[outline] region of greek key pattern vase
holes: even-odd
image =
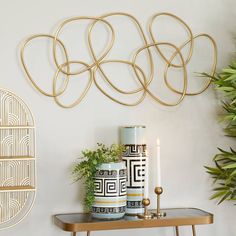
[[[95,196],[95,200],[92,207],[92,215],[94,218],[107,219],[115,219],[122,218],[125,214],[127,196],[126,187],[126,177],[127,179],[126,171],[126,167],[124,161],[119,163],[110,163],[102,164],[97,170],[95,177],[95,190],[94,194]]]
[[[141,214],[145,211],[142,204],[143,196],[144,181],[145,173],[146,152],[145,133],[145,126],[132,126],[128,127],[121,127],[121,143],[126,146],[126,150],[123,155],[123,160],[126,164],[127,170],[127,180],[126,184],[127,188],[127,201],[126,214],[133,215]]]

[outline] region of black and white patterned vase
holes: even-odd
[[[95,177],[95,189],[94,193],[95,197],[95,200],[92,207],[92,215],[94,218],[105,219],[115,219],[122,218],[125,214],[127,197],[126,184],[126,180],[127,176],[126,171],[126,167],[124,162],[120,162],[118,163],[106,163],[101,165],[97,170]]]
[[[125,161],[127,169],[127,184],[126,182],[127,190],[127,200],[126,215],[134,215],[141,214],[145,211],[142,204],[144,189],[145,171],[146,155],[146,151],[145,130],[145,126],[129,126],[121,128],[121,143],[126,146],[126,150],[123,154],[123,161]]]

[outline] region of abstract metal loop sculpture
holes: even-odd
[[[115,12],[102,15],[99,17],[76,17],[70,18],[62,22],[57,29],[55,35],[42,34],[31,36],[23,43],[20,54],[21,62],[27,77],[35,88],[41,93],[46,96],[53,97],[55,102],[60,106],[64,108],[71,108],[79,104],[86,95],[93,82],[98,89],[106,96],[116,103],[127,106],[135,106],[139,104],[143,101],[147,94],[156,102],[166,106],[175,106],[181,103],[186,95],[197,95],[202,93],[209,87],[211,80],[207,79],[202,88],[198,91],[190,91],[189,87],[187,66],[191,60],[194,50],[194,41],[198,38],[206,38],[212,46],[213,50],[213,61],[209,75],[214,75],[216,69],[217,59],[217,47],[213,38],[207,34],[204,33],[194,36],[189,26],[180,18],[170,13],[158,13],[153,16],[148,26],[148,30],[152,41],[149,43],[142,27],[138,20],[133,16],[129,14],[120,12]],[[39,38],[49,38],[53,43],[52,51],[53,59],[56,69],[53,79],[52,91],[49,93],[43,90],[32,77],[25,61],[25,50],[33,40]],[[131,51],[133,58],[132,60],[126,60],[117,58],[113,59],[108,58],[112,50],[115,43],[116,36],[114,27],[109,20],[112,17],[126,17],[136,28],[143,44],[135,51]],[[80,60],[71,60],[64,42],[60,37],[62,30],[71,23],[79,21],[89,21],[86,39],[87,39],[88,51],[91,57],[92,63],[85,62]],[[188,39],[179,46],[175,45],[170,42],[159,41],[153,30],[155,22],[162,16],[171,18],[184,27],[188,35]],[[163,59],[165,66],[163,77],[164,83],[169,90],[175,94],[179,95],[177,101],[172,102],[168,102],[158,97],[155,93],[151,91],[150,86],[154,79],[154,70],[155,66],[152,53],[151,48]],[[119,64],[126,65],[132,69],[134,76],[127,79],[134,79],[137,85],[137,88],[125,90],[114,84],[106,73],[103,67],[105,65],[114,63]],[[88,71],[88,81],[82,93],[75,101],[68,105],[63,104],[59,99],[60,96],[66,93],[71,76],[83,74]],[[99,55],[95,53],[92,34],[94,29],[99,22],[106,27],[109,40],[105,47]],[[182,89],[175,88],[170,82],[168,78],[168,71],[172,68],[182,69],[183,82]],[[127,96],[140,94],[136,101],[129,102],[123,101],[115,97],[102,87],[97,78],[98,73],[105,84],[115,93]],[[144,51],[146,55],[148,64],[149,75],[145,74],[144,70],[141,66],[137,64],[137,59]],[[166,46],[174,52],[168,59],[159,46]],[[61,72],[65,76],[63,83],[58,90],[57,86],[58,76]],[[60,64],[58,57],[58,48],[62,52],[64,61]],[[186,58],[184,58],[182,51],[188,45],[188,52]],[[82,65],[81,69],[72,70],[72,65]],[[178,57],[180,63],[175,62]]]

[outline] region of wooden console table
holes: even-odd
[[[173,208],[169,209],[163,209],[166,213],[166,217],[145,220],[134,217],[126,216],[119,220],[101,220],[93,219],[90,214],[84,213],[58,214],[54,216],[54,223],[60,228],[65,231],[71,232],[72,236],[76,236],[76,233],[86,231],[88,236],[89,236],[91,231],[108,230],[126,229],[160,227],[175,227],[176,235],[179,236],[179,226],[191,226],[193,236],[197,235],[196,234],[195,229],[195,225],[208,224],[213,223],[213,216],[212,214],[199,209],[193,208]]]

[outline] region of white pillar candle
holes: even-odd
[[[157,142],[157,171],[156,169],[157,173],[157,187],[161,187],[161,170],[160,155],[160,139],[158,138],[156,142]]]
[[[145,175],[144,190],[144,199],[147,199],[148,198],[149,190],[149,158],[147,154],[147,151],[146,153],[146,160],[145,171]]]

